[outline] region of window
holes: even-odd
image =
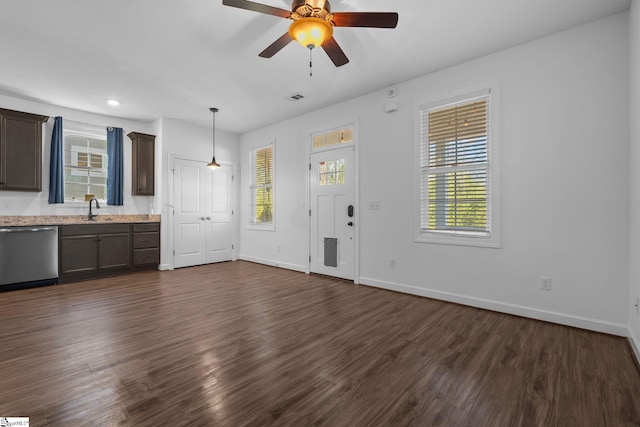
[[[324,161],[320,162],[318,171],[319,179],[319,186],[334,185],[340,185],[345,183],[345,162],[343,158],[338,160],[334,160]]]
[[[497,201],[497,176],[492,169],[496,166],[491,162],[494,142],[491,130],[491,99],[489,89],[481,92],[441,102],[420,105],[418,109],[419,119],[419,154],[418,201],[419,221],[418,241],[499,247],[496,219]]]
[[[317,149],[329,147],[336,145],[352,142],[353,138],[353,132],[352,128],[347,128],[334,131],[327,133],[316,135],[313,138],[313,146],[314,150]]]
[[[98,133],[92,134],[65,130],[64,135],[64,185],[65,201],[85,201],[85,195],[91,195],[100,200],[106,200],[107,194],[107,148],[106,133],[102,135]]]
[[[273,146],[269,146],[250,151],[250,171],[251,175],[250,194],[251,195],[250,208],[251,215],[250,220],[250,225],[273,227],[274,210],[273,183]]]

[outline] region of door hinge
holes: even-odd
[[[309,215],[311,218],[311,209],[309,209]]]
[[[231,215],[234,215],[234,210],[232,210]]]
[[[311,255],[309,255],[309,262],[311,262]]]
[[[175,250],[173,250],[173,256],[175,256]]]
[[[234,249],[234,245],[232,243],[232,251]]]
[[[312,166],[310,162],[309,164],[309,170],[311,171],[312,170]]]

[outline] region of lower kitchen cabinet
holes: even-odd
[[[70,225],[59,226],[59,283],[65,283],[95,278],[122,274],[143,269],[157,269],[159,262],[159,224],[94,224]],[[146,242],[152,240],[153,244],[145,243],[145,249],[139,249],[141,237]],[[145,233],[136,233],[135,230],[141,225]]]

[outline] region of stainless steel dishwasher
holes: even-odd
[[[10,288],[28,287],[56,283],[58,275],[58,226],[21,226],[19,227],[0,227],[0,290],[6,290]]]

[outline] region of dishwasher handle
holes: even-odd
[[[24,232],[28,232],[49,231],[55,231],[56,229],[52,227],[47,227],[45,228],[14,228],[16,229],[6,228],[0,229],[0,233],[9,233]]]

